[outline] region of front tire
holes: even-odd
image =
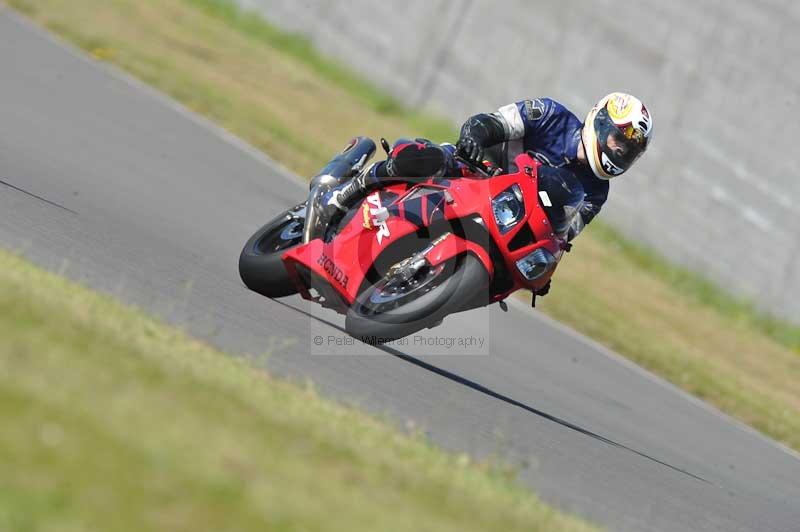
[[[300,204],[281,214],[265,225],[248,240],[240,254],[239,271],[241,279],[248,288],[269,298],[289,296],[298,292],[291,280],[281,258],[284,252],[302,243],[302,232],[305,219],[305,204]]]
[[[467,253],[449,260],[438,267],[433,278],[423,278],[415,289],[418,293],[409,293],[405,300],[388,290],[385,276],[362,291],[351,306],[346,316],[345,328],[350,335],[364,342],[374,345],[398,339],[438,324],[449,314],[462,310],[479,298],[482,291],[488,290],[489,274],[479,260],[473,254]]]

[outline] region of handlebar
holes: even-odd
[[[488,162],[480,163],[476,163],[465,158],[459,155],[455,155],[455,160],[467,166],[470,170],[483,177],[493,177],[502,173],[503,169]]]

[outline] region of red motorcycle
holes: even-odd
[[[431,178],[423,182],[388,185],[367,195],[361,204],[351,209],[335,226],[321,226],[316,215],[321,187],[328,187],[365,169],[376,148],[369,138],[357,137],[312,180],[308,200],[273,219],[250,238],[241,253],[239,264],[241,278],[249,288],[271,298],[300,293],[302,297],[346,315],[345,328],[350,335],[368,342],[389,341],[439,324],[447,315],[497,302],[506,310],[504,299],[518,289],[527,288],[535,294],[548,283],[565,251],[570,249],[565,236],[585,194],[579,182],[542,166],[527,153],[516,157],[516,171],[504,174],[458,159],[464,176]],[[383,147],[389,153],[388,144],[382,139]]]

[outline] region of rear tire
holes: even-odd
[[[434,286],[417,297],[392,308],[383,308],[382,295],[385,284],[385,278],[373,283],[360,293],[346,315],[345,327],[348,334],[366,343],[374,345],[402,338],[425,328],[436,326],[449,314],[465,309],[480,296],[481,292],[487,290],[489,283],[489,274],[479,260],[472,254],[466,253],[444,263]]]
[[[287,296],[297,293],[297,289],[290,278],[281,258],[284,253],[302,243],[302,231],[305,219],[304,210],[306,204],[301,204],[281,214],[265,225],[248,240],[240,254],[239,271],[241,279],[248,288],[270,298]]]

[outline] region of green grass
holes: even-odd
[[[303,388],[272,379],[243,360],[219,352],[112,300],[44,271],[0,249],[0,443],[0,531],[130,531],[323,530],[327,531],[422,530],[519,530],[588,531],[594,528],[547,507],[515,483],[508,469],[473,462],[465,456],[443,453],[420,436],[402,434],[381,421],[320,398],[311,387]]]
[[[414,125],[414,130],[419,131],[427,138],[443,141],[452,139],[456,132],[451,122],[441,117],[409,109],[388,93],[356,74],[347,66],[319,53],[307,38],[301,35],[280,30],[267,23],[258,14],[241,9],[228,0],[186,0],[217,19],[222,20],[239,31],[303,63],[312,69],[315,73],[345,90],[351,95],[356,97],[366,106],[380,115],[400,117]]]
[[[307,38],[301,35],[284,32],[264,23],[262,18],[256,14],[239,9],[236,5],[226,0],[188,0],[193,4],[199,7],[214,17],[223,20],[243,33],[283,53],[308,65],[322,76],[357,96],[368,106],[379,113],[397,115],[408,112],[397,100],[364,80],[342,64],[320,55]]]
[[[278,30],[257,17],[235,8],[226,0],[175,0],[167,3],[150,0],[9,0],[9,4],[100,59],[113,63],[229,129],[301,175],[313,175],[354,133],[374,137],[426,136],[435,140],[454,140],[455,128],[443,121],[426,119],[424,114],[408,111],[348,70],[318,53],[304,39]],[[594,222],[576,242],[575,249],[560,266],[550,293],[538,308],[795,449],[800,449],[800,328],[758,313],[752,305],[732,297],[699,276],[671,265],[656,254],[621,237],[600,221]]]
[[[614,249],[639,268],[659,278],[675,289],[682,295],[690,298],[699,304],[712,308],[721,314],[746,325],[756,331],[800,353],[800,327],[756,308],[753,303],[724,290],[720,286],[699,274],[671,263],[658,253],[647,247],[626,238],[613,228],[601,222],[594,225],[592,235]]]

